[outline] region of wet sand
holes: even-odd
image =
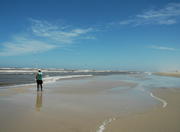
[[[43,92],[36,92],[36,85],[4,89],[0,89],[0,131],[5,132],[30,132],[34,131],[43,132],[97,132],[110,131],[115,132],[126,131],[130,132],[131,131],[135,132],[135,130],[139,132],[153,131],[170,130],[174,131],[179,130],[178,124],[179,116],[179,107],[178,102],[180,93],[178,89],[174,91],[163,89],[152,91],[153,95],[160,97],[168,101],[168,105],[164,108],[162,108],[162,102],[150,96],[150,93],[142,91],[137,88],[138,84],[134,82],[128,81],[113,80],[111,79],[107,80],[101,79],[91,78],[89,79],[65,80],[52,84],[46,84]],[[163,125],[167,125],[164,128]]]
[[[106,131],[109,132],[121,132],[119,131],[128,132],[179,132],[180,130],[179,122],[180,120],[180,102],[179,104],[180,96],[180,90],[178,89],[165,89],[161,88],[163,89],[157,89],[152,92],[154,96],[155,96],[162,100],[158,106],[153,108],[146,112],[140,113],[130,116],[125,117],[123,118],[119,118],[112,122],[107,127]],[[164,108],[163,106],[163,101],[167,102],[167,106],[166,104]]]

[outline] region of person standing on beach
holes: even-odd
[[[41,92],[43,88],[42,85],[43,84],[42,77],[42,73],[40,69],[39,69],[37,74],[36,75],[37,89],[38,92],[39,90],[39,85],[41,88]]]

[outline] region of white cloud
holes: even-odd
[[[30,53],[37,53],[46,51],[56,48],[56,46],[54,45],[48,44],[44,42],[36,40],[33,40],[26,37],[22,37],[22,36],[20,37],[15,37],[12,41],[3,43],[3,48],[0,52],[0,56],[9,56],[25,54]]]
[[[158,9],[153,9],[145,11],[143,13],[135,15],[135,16],[130,19],[120,21],[120,23],[118,24],[124,25],[133,24],[131,25],[136,26],[150,24],[166,25],[170,25],[178,23],[178,22],[180,18],[180,3],[169,3],[171,4],[167,4],[164,8]]]
[[[33,18],[32,23],[32,27],[31,27],[33,34],[40,37],[44,37],[53,41],[60,43],[69,44],[67,43],[72,43],[79,39],[86,39],[88,35],[86,35],[94,30],[91,28],[73,28],[70,26],[64,25],[56,26],[51,24],[46,21],[44,21],[34,20]]]
[[[94,30],[91,28],[72,28],[71,26],[65,25],[61,25],[59,26],[54,24],[54,25],[46,21],[42,21],[33,19],[30,19],[31,24],[30,28],[30,32],[27,32],[20,35],[14,35],[17,37],[12,37],[12,39],[1,44],[0,56],[9,56],[25,54],[36,53],[43,52],[54,49],[54,48],[58,48],[66,46],[67,44],[71,44],[76,42],[76,40],[85,39],[94,39],[94,37],[88,34]]]
[[[160,46],[154,45],[149,48],[160,50],[173,51],[177,50],[177,49],[170,47]]]

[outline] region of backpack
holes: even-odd
[[[42,72],[38,72],[37,76],[37,80],[42,80]]]

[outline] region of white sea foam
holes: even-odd
[[[56,80],[67,79],[75,78],[86,77],[90,77],[93,75],[71,75],[67,76],[47,76],[42,80],[46,83],[50,83],[58,81]]]
[[[43,78],[43,82],[46,83],[52,83],[62,79],[66,79],[77,78],[86,77],[90,77],[94,75],[76,75],[62,76],[51,76],[47,75]],[[21,84],[10,86],[4,86],[0,87],[1,88],[9,88],[18,87],[29,86],[37,84],[35,83],[30,83],[28,84]]]
[[[148,75],[152,75],[152,73],[150,72],[144,72]]]
[[[164,100],[158,97],[154,96],[152,92],[150,93],[151,97],[152,97],[158,100],[163,103],[163,108],[165,108],[166,107],[168,103]]]
[[[9,73],[27,73],[32,72],[30,73],[34,72],[37,72],[37,70],[15,70],[11,69],[9,70],[0,70],[0,72]]]
[[[103,132],[106,128],[106,126],[114,120],[115,120],[115,118],[111,118],[107,120],[106,120],[100,125],[98,130],[95,132]]]
[[[75,72],[94,72],[91,70],[74,70],[76,71],[72,71]]]
[[[37,69],[24,68],[20,69],[10,68],[0,68],[0,73],[36,73],[37,71]],[[75,72],[76,73],[81,72],[85,73],[90,72],[95,72],[97,71],[85,70],[77,70],[73,71],[71,70],[57,69],[42,69],[42,72],[50,73],[48,72],[55,73],[62,73]]]
[[[7,69],[3,70],[5,69],[1,69],[0,72],[5,73],[36,73],[37,71],[37,69],[20,69],[22,70],[16,69],[8,69],[10,70]],[[51,70],[41,70],[44,72],[55,72],[58,73],[56,72],[66,73],[70,71],[66,71],[54,70],[55,71]]]
[[[34,83],[31,83],[27,84],[21,84],[9,86],[4,86],[0,87],[0,89],[13,88],[21,87],[28,86],[32,86],[36,84]]]
[[[38,68],[0,68],[0,72],[5,73],[26,73],[33,72],[31,73],[37,72]],[[66,72],[70,72],[70,71],[62,69],[57,69],[53,68],[55,69],[49,68],[47,69],[40,69],[44,72],[64,72],[62,73]]]

